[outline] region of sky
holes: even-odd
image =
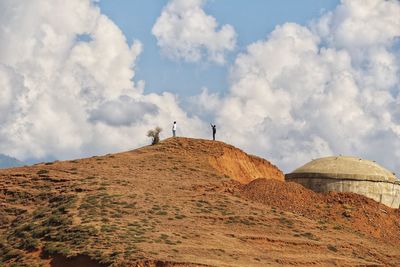
[[[267,158],[287,173],[315,158],[333,155],[351,155],[376,161],[394,172],[400,172],[400,96],[400,1],[396,0],[270,0],[235,1],[227,0],[162,0],[142,1],[120,0],[45,0],[0,0],[0,152],[28,162],[78,158],[132,149],[149,144],[146,132],[157,125],[163,127],[162,138],[170,137],[173,120],[178,122],[178,135],[197,138],[211,138],[210,122],[217,124],[217,139],[234,145],[250,153]]]
[[[146,91],[153,92],[173,91],[177,95],[185,97],[194,95],[198,92],[199,88],[206,87],[215,92],[228,90],[228,80],[229,64],[211,64],[207,62],[199,62],[199,64],[191,64],[185,61],[170,60],[160,53],[156,38],[151,31],[155,22],[160,15],[163,8],[168,2],[164,0],[141,1],[121,0],[101,0],[99,5],[102,12],[115,22],[123,32],[129,43],[138,38],[145,46],[138,60],[137,79],[146,81]],[[324,10],[332,9],[338,4],[338,0],[327,0],[323,1],[313,0],[298,1],[294,0],[274,1],[252,0],[250,5],[246,1],[214,0],[213,1],[204,2],[204,9],[206,13],[218,19],[219,25],[231,24],[238,36],[236,46],[231,53],[226,54],[226,61],[231,64],[234,60],[236,54],[244,50],[248,44],[264,38],[278,25],[287,22],[294,22],[302,24],[306,24],[311,20],[319,15]]]

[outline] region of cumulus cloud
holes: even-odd
[[[127,96],[122,96],[117,100],[107,101],[103,103],[97,108],[91,112],[90,119],[95,122],[102,122],[112,126],[128,126],[133,124],[138,121],[143,119],[147,115],[155,115],[158,111],[158,107],[155,105],[147,102],[135,100]]]
[[[22,76],[17,73],[11,68],[7,67],[6,65],[0,64],[0,88],[2,88],[0,92],[0,123],[1,123],[9,119],[9,117],[18,112],[18,108],[13,104],[18,101],[19,97],[20,97],[22,92],[25,90],[24,85],[24,80]]]
[[[265,39],[249,45],[245,52],[238,55],[231,71],[229,95],[221,100],[221,110],[216,112],[217,122],[224,139],[272,160],[286,171],[290,171],[294,168],[314,158],[334,154],[350,154],[373,159],[394,170],[400,169],[400,164],[397,159],[400,153],[400,124],[399,109],[400,73],[398,41],[400,34],[400,2],[392,0],[343,0],[336,9],[323,15],[306,27],[292,23],[287,23],[278,27]]]
[[[145,133],[148,129],[158,125],[168,129],[171,121],[176,120],[185,128],[185,135],[192,135],[202,124],[197,118],[189,118],[179,106],[177,98],[170,94],[144,94],[144,81],[133,82],[135,75],[135,63],[142,50],[142,44],[137,40],[130,46],[121,31],[111,20],[101,13],[99,8],[89,0],[20,1],[6,0],[0,2],[0,92],[0,151],[23,160],[35,158],[69,158],[127,149],[148,143]]]
[[[315,20],[308,26],[287,23],[278,27],[265,39],[251,44],[237,56],[230,73],[230,88],[226,94],[211,93],[206,89],[191,100],[197,113],[215,117],[218,127],[218,138],[237,145],[246,150],[268,158],[286,171],[317,157],[334,154],[350,154],[373,159],[394,170],[400,170],[400,96],[400,2],[392,0],[343,0],[337,8]],[[148,140],[145,135],[148,129],[158,125],[164,128],[163,136],[168,136],[171,121],[178,120],[178,135],[204,137],[209,126],[196,117],[191,117],[179,106],[180,100],[173,93],[145,94],[143,81],[134,81],[136,62],[143,48],[138,40],[129,45],[121,30],[89,0],[20,1],[4,0],[0,2],[0,141],[0,152],[22,159],[55,157],[62,159],[123,150],[146,144]],[[168,3],[153,29],[160,46],[169,57],[193,62],[203,59],[222,63],[226,52],[232,50],[235,45],[235,32],[231,26],[225,25],[218,29],[216,20],[202,11],[203,1],[175,1]]]
[[[182,59],[188,62],[197,62],[205,58],[210,61],[224,64],[225,52],[234,50],[236,40],[236,34],[234,28],[228,24],[219,28],[215,18],[206,14],[202,8],[205,0],[171,0],[164,8],[160,16],[153,27],[152,32],[155,36],[163,54],[172,59]]]
[[[219,106],[221,103],[221,98],[219,94],[220,93],[210,93],[208,89],[209,88],[204,87],[199,95],[196,95],[189,98],[190,107],[193,111],[194,112],[198,114],[205,114],[209,115],[213,114],[217,111],[218,111]]]
[[[323,37],[324,41],[330,46],[352,50],[363,48],[375,47],[381,45],[385,46],[393,41],[393,38],[398,35],[400,23],[398,5],[398,1],[394,0],[374,0],[362,1],[342,0],[342,4],[338,6],[335,10],[324,15],[314,26],[318,34]]]

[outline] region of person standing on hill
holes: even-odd
[[[177,128],[176,121],[174,121],[172,128],[173,137],[176,137],[176,130]]]
[[[213,139],[214,141],[215,139],[216,131],[216,127],[215,123],[214,125],[210,123],[211,127],[212,127]]]

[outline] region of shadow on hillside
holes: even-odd
[[[50,264],[51,267],[105,267],[109,266],[105,264],[102,264],[90,258],[89,256],[85,255],[80,255],[68,258],[62,255],[56,255],[54,256],[53,256],[51,261]]]

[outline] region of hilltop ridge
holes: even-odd
[[[282,202],[279,196],[296,201],[301,189],[287,187],[281,171],[268,161],[248,154],[232,146],[220,142],[186,138],[169,138],[156,145],[125,152],[76,160],[44,163],[32,166],[0,170],[0,265],[9,266],[15,263],[20,266],[230,266],[301,265],[400,265],[399,242],[388,243],[384,235],[368,236],[363,229],[354,230],[351,223],[336,223],[328,218],[323,223],[319,221],[321,217],[304,216],[295,209],[290,210],[287,202]],[[400,218],[399,212],[366,202],[361,202],[377,210],[382,208],[390,220]],[[283,188],[277,192],[268,191],[273,181]],[[276,196],[273,201],[266,198],[265,192],[271,192]],[[342,204],[352,203],[344,198]],[[321,205],[327,202],[317,202]],[[394,222],[391,227],[397,227]]]

